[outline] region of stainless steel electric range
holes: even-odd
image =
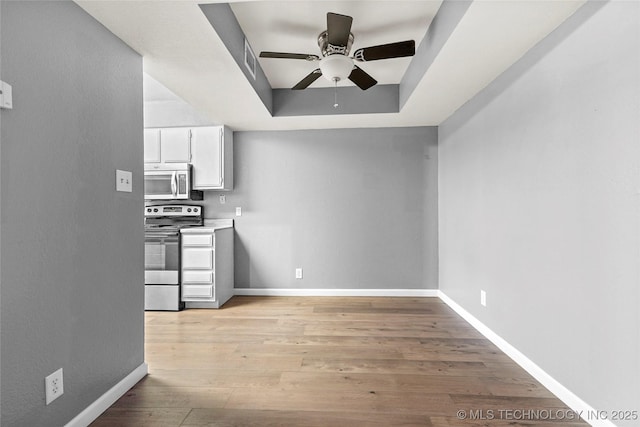
[[[203,207],[199,205],[156,205],[158,206],[145,206],[145,310],[160,310],[177,311],[184,308],[184,304],[181,300],[180,289],[180,228],[203,226]]]

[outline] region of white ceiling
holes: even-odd
[[[400,113],[288,117],[271,117],[195,1],[189,0],[166,1],[132,0],[109,1],[75,0],[78,4],[136,51],[144,57],[144,71],[215,123],[224,123],[237,130],[299,129],[438,125],[488,84],[582,5],[585,0],[475,0],[471,5],[403,108]],[[318,54],[317,35],[326,28],[326,12],[334,12],[353,16],[354,48],[412,39],[419,45],[442,0],[390,1],[259,1],[232,1],[232,8],[256,55],[263,50]],[[260,62],[273,88],[290,88],[317,65],[303,61],[261,58]],[[399,83],[410,61],[407,57],[362,64],[362,68],[382,83]],[[149,90],[154,85],[146,85],[146,96],[165,100],[170,94]],[[324,86],[320,79],[312,87]]]

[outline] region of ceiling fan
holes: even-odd
[[[362,62],[411,56],[415,55],[415,41],[411,40],[357,49],[351,58],[349,55],[354,39],[351,29],[353,18],[349,16],[328,12],[327,17],[327,30],[319,34],[317,42],[323,57],[313,54],[288,53],[264,51],[259,54],[261,58],[301,59],[313,62],[319,60],[319,68],[314,70],[294,86],[293,90],[304,90],[321,76],[335,83],[347,78],[357,85],[360,89],[365,90],[378,83],[375,79],[356,65],[354,61]]]

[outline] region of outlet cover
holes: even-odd
[[[301,268],[296,268],[295,271],[295,278],[298,279],[302,279],[303,277],[303,269]]]
[[[486,306],[486,291],[482,290],[480,292],[480,302],[482,306]]]
[[[45,378],[45,397],[46,405],[48,405],[64,393],[63,380],[63,370],[64,369],[60,368]]]
[[[241,207],[237,207],[236,206],[235,211],[236,216],[242,216],[242,209]]]

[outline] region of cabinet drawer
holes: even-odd
[[[213,284],[213,273],[209,271],[192,271],[183,271],[182,278],[183,283],[202,283]]]
[[[213,234],[182,234],[182,244],[187,246],[213,247]]]
[[[200,269],[213,270],[214,266],[214,252],[209,248],[190,248],[188,247],[183,249],[182,265],[182,269]]]
[[[189,298],[213,298],[213,285],[182,285],[182,299]]]

